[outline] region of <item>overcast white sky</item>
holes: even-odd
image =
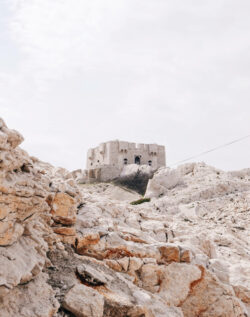
[[[116,139],[147,143],[157,143],[166,145],[167,163],[170,164],[250,133],[250,0],[57,0],[0,0],[0,114],[9,126],[18,130],[26,137],[23,146],[29,153],[53,164],[71,169],[84,168],[87,149],[105,141]],[[223,169],[238,169],[250,166],[250,138],[246,140],[198,159]]]

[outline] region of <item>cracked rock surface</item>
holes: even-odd
[[[29,155],[19,147],[24,138],[16,131],[9,129],[1,118],[0,121],[0,317],[67,317],[72,316],[93,317],[241,317],[250,315],[250,169],[233,172],[225,172],[201,163],[186,164],[174,169],[160,168],[149,181],[145,196],[151,198],[150,202],[134,205],[129,203],[140,198],[138,193],[110,183],[78,185],[73,174],[62,168],[56,168]]]

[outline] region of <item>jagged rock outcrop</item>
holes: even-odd
[[[4,246],[11,245],[19,239],[23,235],[26,221],[35,214],[50,211],[45,200],[48,190],[49,180],[45,177],[34,167],[32,162],[27,153],[17,146],[22,142],[23,138],[17,131],[8,129],[3,120],[0,120],[0,246]]]
[[[121,185],[133,190],[137,192],[142,195],[144,195],[149,179],[152,178],[155,171],[151,166],[147,165],[128,164],[130,165],[125,165],[119,176],[114,180],[115,184]]]
[[[166,317],[239,317],[248,316],[250,309],[250,248],[249,244],[250,228],[249,214],[250,208],[250,184],[249,169],[238,172],[224,172],[200,163],[185,164],[174,170],[166,168],[160,169],[149,182],[146,194],[152,201],[137,205],[130,205],[131,201],[139,198],[138,194],[108,183],[77,185],[74,179],[75,175],[62,168],[56,168],[29,155],[18,147],[24,138],[17,132],[9,129],[1,119],[0,126],[0,315],[4,317],[52,317],[74,316],[89,317]]]
[[[173,188],[182,183],[181,175],[180,171],[176,169],[172,170],[167,168],[160,168],[154,175],[153,179],[150,179],[147,185],[147,190],[145,194],[145,196],[150,198],[163,196],[168,190]]]
[[[24,139],[17,131],[9,129],[1,118],[0,123],[0,263],[1,267],[0,274],[0,306],[1,316],[52,316],[57,312],[59,305],[55,297],[55,293],[47,282],[47,276],[41,272],[48,263],[47,253],[50,247],[60,242],[57,235],[53,233],[54,215],[62,210],[62,214],[68,208],[68,221],[74,222],[75,218],[77,200],[72,201],[65,207],[61,200],[57,207],[57,194],[51,187],[51,179],[46,171],[41,169],[36,159],[32,158],[18,146]],[[53,208],[49,205],[49,201],[53,202]],[[60,195],[68,195],[65,191]]]

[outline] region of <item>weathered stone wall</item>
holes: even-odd
[[[104,165],[114,166],[118,168],[122,169],[125,164],[132,164],[136,163],[134,158],[138,157],[140,161],[140,165],[151,165],[155,169],[165,166],[165,147],[155,144],[138,144],[121,141],[112,141],[100,144],[99,146],[88,151],[87,160],[87,169],[93,169],[98,168]]]
[[[120,175],[121,171],[118,167],[109,165],[103,165],[103,166],[92,169],[87,170],[87,182],[105,182],[110,181],[117,178]]]

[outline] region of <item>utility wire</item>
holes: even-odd
[[[208,150],[200,153],[198,154],[185,159],[174,163],[168,166],[171,167],[177,165],[196,158],[204,155],[217,150],[228,146],[241,141],[250,137],[250,133],[249,135],[247,135],[238,139],[232,141],[228,143],[223,144],[214,148]]]

